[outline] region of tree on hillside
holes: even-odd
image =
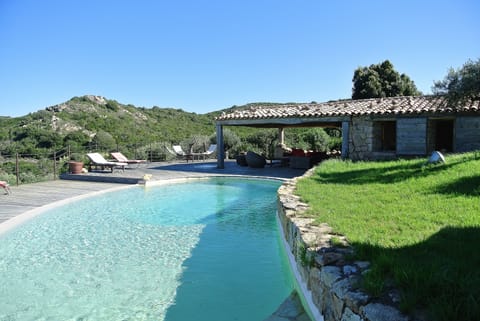
[[[466,100],[480,100],[480,58],[476,61],[468,60],[463,66],[463,67],[456,70],[452,68],[449,69],[447,74],[443,80],[434,82],[434,86],[432,88],[432,93],[441,95],[446,94],[451,102],[455,103],[462,102]]]
[[[393,65],[388,59],[383,62],[378,64],[373,64],[368,67],[360,67],[355,70],[353,80],[352,99],[378,98],[381,97],[408,96],[417,96],[422,94],[416,87],[413,81],[406,74],[400,74],[395,70]]]
[[[108,132],[101,130],[99,130],[95,135],[92,140],[91,145],[91,149],[98,150],[112,151],[117,145],[115,140],[112,135]]]

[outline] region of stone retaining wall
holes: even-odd
[[[327,321],[382,321],[387,320],[404,321],[411,320],[399,312],[394,306],[398,302],[399,296],[395,289],[389,292],[386,299],[376,300],[361,290],[358,285],[363,273],[369,269],[369,263],[360,261],[348,262],[345,257],[352,252],[344,237],[334,234],[328,224],[312,225],[313,219],[301,215],[307,210],[307,205],[301,202],[294,192],[297,178],[284,183],[280,188],[278,194],[278,211],[279,219],[283,229],[285,239],[288,244],[293,255],[296,259],[296,267],[303,281],[311,293],[311,298],[320,315]],[[313,168],[305,174],[310,176],[313,172]]]

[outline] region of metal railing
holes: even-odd
[[[60,174],[68,171],[68,162],[72,160],[78,160],[79,156],[84,163],[88,163],[87,153],[92,152],[98,152],[107,156],[113,150],[96,146],[95,149],[73,149],[69,146],[58,149],[36,153],[28,154],[16,153],[6,154],[0,152],[0,180],[6,181],[11,185],[15,184],[18,186],[20,184],[59,179]],[[168,155],[168,151],[162,150],[161,144],[155,145],[150,143],[140,151],[131,151],[131,154],[142,159],[145,159],[150,162],[156,162],[168,160],[175,156]]]
[[[60,174],[59,170],[66,159],[66,151],[53,151],[52,153],[36,154],[24,154],[16,153],[13,155],[0,154],[0,176],[2,180],[7,180],[12,185],[11,177],[14,176],[16,186],[22,183],[30,183],[38,181],[42,181],[51,179],[56,180]]]

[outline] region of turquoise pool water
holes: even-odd
[[[278,182],[262,180],[228,179],[220,178],[144,188],[137,187],[85,199],[51,210],[0,236],[0,320],[209,320],[263,320],[277,308],[293,289],[294,283],[280,239],[275,217]]]

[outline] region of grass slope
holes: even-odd
[[[309,214],[315,217],[318,223],[326,222],[337,232],[346,236],[350,244],[355,248],[357,257],[372,262],[372,268],[365,278],[364,288],[373,295],[381,296],[388,285],[393,283],[401,292],[401,309],[405,312],[426,314],[430,320],[477,320],[480,315],[480,185],[480,153],[467,153],[447,157],[447,164],[427,165],[424,160],[402,160],[386,162],[357,162],[327,161],[317,168],[313,176],[298,181],[297,192],[310,206]]]

